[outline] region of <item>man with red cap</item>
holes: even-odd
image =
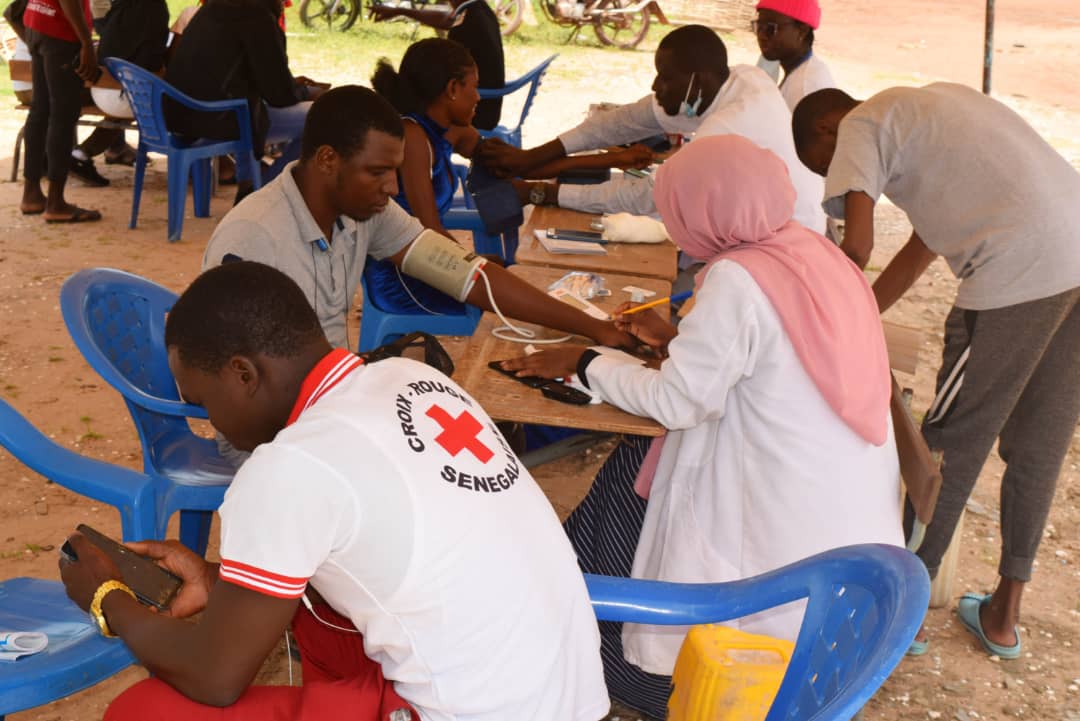
[[[827,65],[813,52],[814,32],[820,25],[821,10],[817,0],[760,0],[757,5],[757,18],[751,24],[764,60],[778,63],[784,69],[784,77],[780,84],[780,91],[791,111],[804,96],[821,89],[836,87]]]

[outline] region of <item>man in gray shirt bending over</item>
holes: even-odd
[[[846,221],[843,249],[860,266],[867,265],[874,242],[873,213],[876,200],[883,194],[907,213],[915,231],[873,284],[882,312],[910,288],[937,255],[942,255],[962,284],[946,321],[944,352],[935,397],[922,427],[929,446],[944,451],[943,484],[931,525],[918,552],[932,576],[936,573],[962,511],[995,440],[1007,467],[1001,482],[1002,547],[997,588],[991,595],[966,594],[959,603],[958,616],[988,652],[1003,658],[1019,658],[1021,646],[1017,629],[1022,591],[1029,580],[1060,472],[1080,411],[1080,261],[1080,174],[1013,111],[996,101],[962,85],[939,83],[920,88],[891,88],[861,103],[837,89],[822,90],[805,97],[794,110],[793,129],[799,156],[808,167],[826,178],[825,211]],[[926,652],[926,640],[916,640],[910,653]]]

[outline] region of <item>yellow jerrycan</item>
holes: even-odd
[[[721,625],[702,625],[691,628],[681,648],[672,677],[673,691],[668,704],[668,721],[762,721],[766,716],[779,688],[794,649],[792,642],[767,636],[751,634]]]

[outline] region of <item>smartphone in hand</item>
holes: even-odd
[[[75,529],[101,550],[110,558],[120,571],[123,582],[129,587],[141,603],[162,610],[166,609],[180,589],[183,583],[182,579],[156,564],[153,560],[140,555],[125,546],[84,524],[81,524]],[[77,555],[69,542],[65,542],[60,549],[60,554],[71,561],[77,561]]]
[[[558,381],[548,379],[537,376],[517,376],[515,371],[508,370],[502,367],[502,361],[491,361],[488,365],[493,370],[524,384],[541,391],[542,395],[552,400],[575,405],[587,405],[593,400],[590,395]]]

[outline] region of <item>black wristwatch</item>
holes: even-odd
[[[600,355],[596,350],[589,348],[584,351],[578,362],[576,370],[576,374],[579,380],[586,388],[590,388],[587,377],[586,370],[589,364]]]
[[[529,202],[536,206],[547,205],[547,183],[539,182],[531,185],[529,195]]]

